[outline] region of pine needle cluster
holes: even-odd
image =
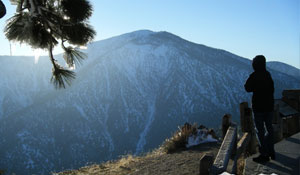
[[[69,69],[80,63],[87,56],[79,51],[77,46],[85,45],[93,39],[96,33],[87,21],[92,14],[93,10],[89,0],[10,0],[12,3],[17,5],[16,14],[8,20],[4,31],[7,38],[12,41],[16,41],[29,44],[34,48],[39,48],[48,50],[50,60],[53,66],[51,82],[55,85],[56,88],[65,88],[67,83],[69,86],[75,77],[75,73]],[[60,41],[64,52],[64,59],[68,66],[67,69],[57,63],[53,55],[53,49]]]

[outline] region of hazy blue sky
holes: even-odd
[[[94,12],[90,21],[97,32],[95,41],[130,32],[137,30],[146,29],[154,31],[167,31],[193,42],[209,46],[226,50],[238,55],[251,59],[258,54],[264,54],[268,61],[281,61],[300,68],[300,58],[299,53],[300,41],[300,37],[299,33],[300,29],[300,7],[299,0],[213,0],[107,0],[90,0],[94,7]],[[13,55],[35,55],[31,48],[23,45],[13,44]],[[5,38],[4,33],[0,31],[0,42],[1,46],[0,55],[9,55],[9,43]],[[8,14],[0,20],[0,26],[2,31],[5,25],[5,21],[15,12],[15,6],[10,5],[9,0],[3,0],[8,9]],[[60,53],[60,50],[55,51]]]

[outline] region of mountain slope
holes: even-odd
[[[286,74],[294,77],[299,80],[300,80],[300,70],[294,67],[281,62],[273,61],[272,62],[268,62],[268,67],[272,69]]]
[[[186,122],[196,122],[211,127],[219,127],[222,116],[226,113],[231,113],[236,122],[239,117],[239,102],[250,100],[250,94],[245,93],[243,85],[251,71],[251,61],[232,54],[228,52],[189,42],[168,32],[138,31],[93,43],[89,46],[87,52],[88,58],[81,67],[76,70],[77,76],[71,87],[64,90],[54,90],[49,83],[50,69],[46,59],[42,58],[36,66],[33,61],[22,58],[1,58],[1,66],[4,60],[15,65],[19,65],[19,59],[27,66],[20,67],[20,73],[15,76],[1,80],[5,85],[0,90],[0,96],[10,100],[2,100],[0,104],[3,111],[0,118],[3,125],[0,129],[0,148],[0,166],[10,171],[19,174],[45,174],[51,171],[57,172],[66,169],[80,168],[88,162],[99,162],[112,159],[129,152],[137,154],[155,148],[174,132],[178,126]],[[276,96],[280,96],[282,89],[299,88],[300,81],[291,76],[271,69],[276,89]],[[5,74],[0,76],[4,78],[13,75],[13,70],[3,67]],[[36,88],[31,88],[36,81]]]

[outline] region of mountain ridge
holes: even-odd
[[[272,69],[288,75],[290,75],[294,77],[299,80],[300,80],[300,69],[297,68],[293,66],[289,65],[288,64],[276,61],[269,61],[271,62],[267,62],[267,66]]]

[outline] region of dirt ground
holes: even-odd
[[[137,157],[129,155],[118,160],[114,161],[107,162],[102,164],[96,164],[85,167],[78,170],[66,171],[57,174],[61,175],[83,175],[87,174],[92,175],[148,175],[146,174],[153,175],[174,175],[172,174],[181,175],[188,175],[199,174],[199,164],[201,156],[205,153],[211,153],[215,157],[217,153],[221,143],[206,143],[188,149],[179,151],[175,153],[169,154],[163,153],[159,150],[156,150],[143,156],[137,156]]]

